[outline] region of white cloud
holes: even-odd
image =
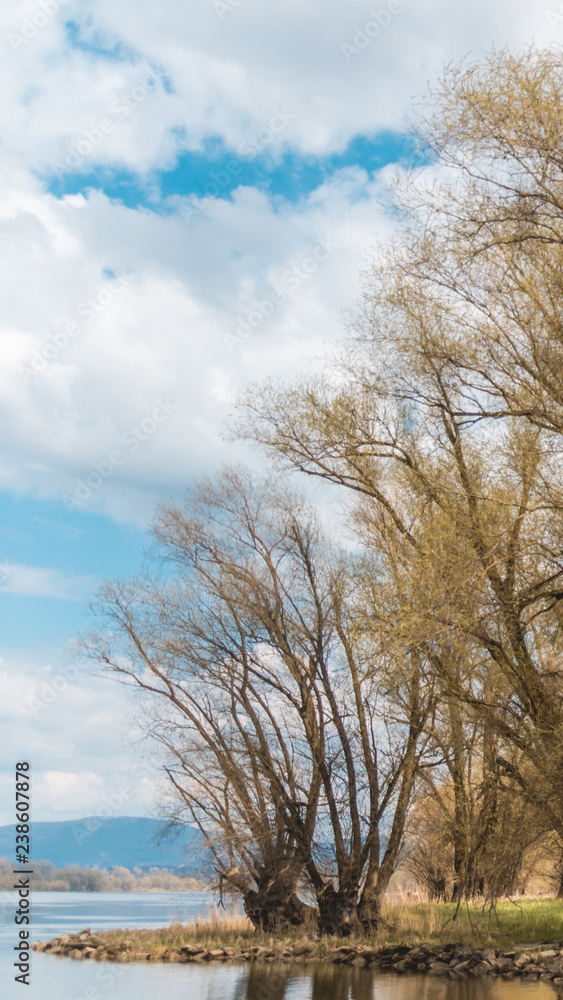
[[[389,227],[375,204],[383,184],[357,168],[344,170],[296,205],[273,206],[265,194],[249,188],[238,188],[231,201],[209,199],[196,219],[187,224],[178,212],[166,217],[129,209],[93,192],[77,206],[42,195],[45,206],[38,216],[37,269],[33,271],[34,295],[28,295],[30,272],[23,267],[27,239],[16,230],[5,262],[9,273],[5,333],[0,334],[5,363],[0,375],[0,428],[10,423],[0,474],[0,486],[30,491],[48,498],[71,493],[117,448],[125,459],[86,501],[121,517],[148,513],[157,494],[183,489],[192,472],[211,468],[234,453],[219,437],[235,396],[247,383],[270,373],[294,375],[339,334],[339,312],[358,292],[358,273],[366,246]],[[169,398],[179,409],[133,451],[123,447],[124,434],[151,415],[156,400]],[[124,284],[104,276],[104,267],[125,275]],[[256,316],[256,303],[263,303],[264,320]],[[234,344],[234,338],[251,330],[253,335]],[[283,302],[275,302],[275,289],[285,292]]]
[[[207,198],[186,222],[182,199],[169,199],[170,217],[124,206],[96,192],[57,199],[45,193],[36,175],[88,130],[98,129],[82,167],[125,165],[143,172],[173,161],[175,147],[199,148],[206,138],[220,138],[234,149],[269,123],[275,108],[290,108],[293,116],[268,147],[275,154],[288,144],[305,153],[340,149],[354,134],[400,125],[413,93],[421,92],[447,59],[507,42],[517,45],[553,37],[542,3],[450,4],[437,0],[419,6],[409,0],[381,32],[347,61],[340,44],[363,45],[365,23],[380,6],[360,0],[303,3],[295,0],[274,7],[244,0],[221,19],[211,0],[189,5],[168,1],[159,6],[74,0],[53,16],[15,52],[6,37],[15,31],[39,9],[32,1],[2,12],[0,24],[10,53],[0,69],[3,80],[0,227],[6,238],[0,242],[4,278],[0,426],[4,446],[0,466],[0,487],[51,498],[83,492],[85,504],[124,519],[148,517],[156,495],[182,489],[193,472],[211,469],[235,453],[219,436],[236,394],[254,379],[309,370],[340,333],[339,312],[353,301],[366,248],[391,227],[376,208],[387,171],[372,180],[361,169],[343,169],[301,202],[290,204],[242,186],[228,200]],[[257,326],[251,337],[229,352],[229,340],[260,302],[267,303],[286,272],[309,255],[321,236],[339,243],[339,249]],[[123,452],[123,436],[147,417],[162,396],[174,399],[179,411],[133,452]],[[116,449],[125,459],[93,490],[81,486]],[[81,46],[70,47],[64,31],[67,17],[81,26]],[[104,55],[103,46],[116,47],[119,59]],[[128,116],[114,109],[127,97]],[[147,67],[153,67],[154,88],[147,84]],[[115,124],[110,134],[102,131],[101,120]],[[33,364],[43,369],[26,379]]]
[[[56,568],[36,567],[4,561],[0,565],[0,593],[9,593],[21,596],[36,597],[46,597],[74,601],[84,601],[91,593],[95,582],[95,578],[88,576],[69,577]]]
[[[496,43],[519,47],[534,39],[539,43],[562,41],[545,16],[550,3],[503,0],[452,4],[442,0],[391,2],[390,22],[373,39],[364,29],[376,12],[388,9],[388,1],[292,0],[273,6],[254,0],[245,0],[220,20],[211,0],[188,4],[167,0],[157,6],[109,0],[73,1],[15,52],[7,36],[19,33],[24,19],[38,9],[33,2],[5,9],[0,16],[0,35],[4,38],[2,135],[14,158],[44,169],[61,156],[69,142],[73,147],[104,119],[115,126],[94,148],[88,162],[119,163],[140,171],[172,162],[175,147],[200,148],[207,137],[220,137],[232,149],[268,125],[275,108],[289,107],[296,118],[278,135],[270,148],[280,150],[288,145],[305,152],[321,153],[342,148],[355,134],[400,126],[414,93],[420,93],[445,62],[470,52],[478,55]],[[82,47],[69,48],[63,25],[66,17],[79,24]],[[141,95],[148,68],[161,80]],[[114,58],[107,58],[99,48],[114,49]],[[357,48],[352,57],[342,46]],[[128,106],[129,114],[115,109]]]
[[[14,761],[28,760],[31,764],[33,801],[32,820],[66,819],[95,814],[117,794],[121,796],[116,815],[148,815],[152,814],[161,779],[156,765],[144,758],[137,743],[138,731],[133,719],[137,707],[133,691],[109,678],[97,676],[85,669],[79,668],[58,651],[33,652],[4,649],[0,658],[0,698],[3,738],[0,750],[0,825],[13,823]]]
[[[100,775],[89,771],[74,772],[64,771],[45,771],[34,782],[34,807],[40,810],[47,808],[55,813],[66,812],[70,809],[79,814],[90,811],[94,802],[98,800],[103,792],[103,780]]]

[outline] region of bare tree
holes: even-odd
[[[167,751],[167,773],[177,796],[176,818],[185,814],[204,834],[223,885],[241,891],[247,912],[256,926],[275,928],[305,919],[308,911],[295,892],[304,878],[315,896],[322,931],[348,933],[354,926],[377,927],[382,897],[397,860],[410,798],[422,750],[421,740],[430,701],[419,656],[410,650],[400,657],[385,650],[374,628],[374,577],[357,558],[332,551],[307,503],[277,483],[255,484],[244,471],[227,470],[217,481],[204,483],[182,508],[162,505],[154,527],[160,567],[140,580],[106,586],[97,610],[106,620],[106,630],[84,638],[87,653],[152,696],[150,732]]]

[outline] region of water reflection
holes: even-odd
[[[561,994],[548,983],[525,983],[488,978],[470,978],[457,981],[423,975],[399,976],[392,974],[376,974],[368,970],[325,965],[294,968],[273,963],[268,966],[261,965],[249,966],[247,976],[238,982],[232,996],[233,1000],[517,1000],[556,1000]]]

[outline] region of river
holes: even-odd
[[[317,966],[255,965],[209,965],[121,964],[79,961],[36,953],[31,953],[31,983],[29,987],[14,981],[17,932],[14,922],[15,901],[11,893],[2,893],[0,932],[0,976],[4,1000],[32,998],[39,1000],[557,1000],[556,988],[542,983],[530,984],[486,978],[455,982],[427,976],[400,976],[321,964]],[[161,927],[173,920],[186,922],[208,913],[213,898],[207,894],[51,893],[33,893],[32,940],[47,940],[63,932],[90,929]]]

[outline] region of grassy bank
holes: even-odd
[[[426,903],[390,906],[385,910],[384,915],[391,927],[384,932],[385,943],[394,944],[426,943],[435,944],[461,942],[475,948],[492,947],[502,950],[510,950],[515,945],[525,943],[530,944],[563,940],[563,901],[545,898],[530,898],[512,902],[507,900],[499,902],[494,906],[473,903],[459,908],[455,921],[456,908],[455,904],[438,904]]]
[[[208,950],[227,948],[237,953],[254,946],[260,946],[274,951],[281,956],[287,947],[304,958],[323,958],[340,945],[372,945],[378,948],[390,945],[402,945],[463,943],[475,948],[495,948],[504,952],[512,950],[515,945],[563,941],[563,902],[544,898],[519,900],[516,905],[508,901],[499,902],[493,910],[474,903],[460,908],[454,922],[455,906],[451,904],[395,904],[386,908],[384,915],[387,925],[376,938],[319,939],[317,935],[296,931],[276,938],[256,932],[245,917],[217,918],[188,925],[176,924],[157,930],[116,930],[96,933],[106,949],[117,948],[124,940],[129,941],[134,952],[148,952],[157,961],[166,951],[176,951],[185,945],[202,945]]]

